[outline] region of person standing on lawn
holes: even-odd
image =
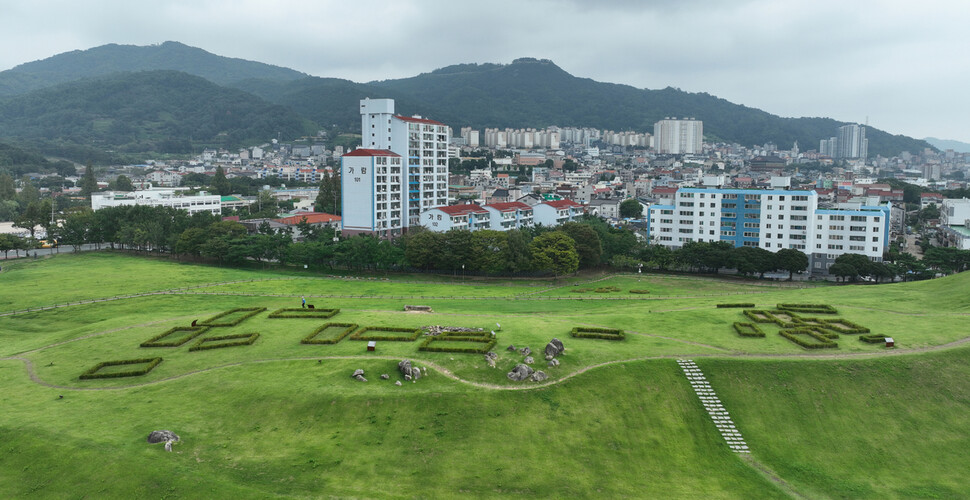
[[[301,296],[302,303],[301,306],[302,308],[306,308],[306,301],[305,296]]]

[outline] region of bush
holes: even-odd
[[[229,327],[238,325],[241,322],[266,310],[266,307],[254,307],[252,308],[237,308],[229,310],[202,321],[199,324],[212,327]],[[239,316],[226,320],[225,318],[230,317],[237,314]]]
[[[140,344],[140,347],[177,347],[182,345],[204,333],[210,329],[210,325],[202,326],[174,327]],[[190,332],[190,334],[172,341],[161,341],[165,338],[178,332]]]
[[[828,348],[836,348],[838,344],[815,330],[804,328],[795,328],[797,329],[780,330],[780,335],[802,347],[809,349]],[[809,336],[818,342],[809,342],[800,336]]]
[[[629,290],[629,293],[640,294],[646,294],[650,293],[650,291],[645,289],[633,289]]]
[[[837,310],[828,304],[777,304],[777,309],[785,311],[789,311],[810,314],[837,314]]]
[[[622,340],[625,338],[625,334],[623,330],[617,329],[586,327],[576,327],[571,330],[571,337],[610,340]]]
[[[189,351],[194,351],[249,345],[253,344],[259,336],[259,333],[253,332],[249,333],[237,334],[202,338],[189,348]],[[236,340],[232,342],[212,343],[227,340]]]
[[[604,287],[600,287],[595,289],[594,292],[599,293],[604,293],[617,292],[621,289],[615,286],[606,286]]]
[[[446,335],[447,331],[437,336],[429,336],[420,344],[418,351],[436,352],[463,353],[483,354],[491,350],[497,344],[497,339],[492,337],[489,333],[475,337],[467,335]],[[456,341],[465,342],[471,344],[480,344],[477,346],[471,345],[468,347],[457,347],[452,345],[446,346],[434,346],[435,343],[443,341]],[[461,332],[452,332],[455,333],[463,333]]]
[[[863,334],[870,333],[870,329],[867,328],[844,319],[817,319],[815,320],[824,324],[823,328],[843,334]]]
[[[415,341],[421,334],[421,330],[401,327],[365,327],[350,336],[350,340],[359,340],[392,341]],[[370,332],[391,332],[406,333],[409,335],[403,336],[398,336],[374,334],[367,334]]]
[[[163,358],[158,357],[154,358],[146,358],[116,361],[101,362],[79,376],[81,380],[91,379],[114,378],[141,376],[148,373],[162,362]],[[134,365],[141,365],[145,365],[144,367],[122,372],[117,372],[98,374],[99,370],[109,366]]]
[[[765,337],[766,335],[757,325],[753,323],[748,323],[736,322],[732,325],[738,334],[744,337]]]
[[[591,291],[591,289],[587,288],[574,288],[570,290],[570,292],[577,293],[585,293]]]
[[[273,312],[267,317],[277,319],[286,318],[284,319],[304,318],[325,319],[333,317],[340,312],[340,309],[313,309],[291,308],[283,308]]]
[[[350,323],[326,323],[316,329],[306,337],[301,340],[301,344],[336,344],[356,329],[359,325]],[[334,338],[315,339],[315,337],[327,329],[334,327],[343,327],[344,329]]]
[[[726,303],[724,304],[717,304],[716,307],[719,308],[751,308],[755,307],[755,303]]]
[[[859,337],[860,341],[868,343],[876,344],[885,342],[885,335],[879,334],[869,334],[867,335],[862,335]]]

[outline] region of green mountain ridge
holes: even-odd
[[[666,117],[693,117],[703,121],[707,140],[734,142],[750,147],[772,142],[786,150],[797,140],[801,150],[816,149],[820,139],[832,137],[843,122],[819,117],[788,118],[730,102],[707,93],[689,93],[670,87],[654,90],[575,77],[547,59],[519,58],[509,64],[482,63],[456,64],[408,78],[358,83],[345,79],[312,77],[286,68],[219,56],[174,41],[146,47],[110,45],[65,53],[0,72],[0,136],[42,138],[47,141],[92,139],[118,145],[108,132],[126,134],[128,151],[139,151],[138,141],[171,137],[181,144],[176,150],[185,150],[185,141],[211,140],[211,125],[198,134],[190,123],[180,129],[170,122],[159,130],[147,124],[159,121],[158,99],[146,93],[146,109],[139,113],[139,104],[127,101],[123,117],[115,113],[105,131],[105,122],[88,115],[74,116],[47,105],[36,95],[66,97],[66,93],[38,94],[45,86],[70,84],[84,78],[111,78],[119,72],[164,69],[182,72],[262,98],[252,102],[261,112],[248,115],[263,123],[242,131],[220,129],[235,142],[248,138],[263,140],[280,132],[291,138],[309,125],[296,126],[294,114],[327,128],[355,132],[359,126],[358,101],[365,97],[395,99],[398,114],[420,114],[456,127],[542,128],[550,125],[653,132],[653,123]],[[905,150],[915,152],[934,147],[925,141],[868,128],[870,155],[894,156]],[[165,104],[179,110],[205,104],[197,99],[156,87],[155,91],[167,96]],[[82,95],[118,104],[117,100],[88,86]],[[90,111],[104,107],[102,102],[80,103],[75,95],[72,106]],[[140,132],[133,135],[124,122],[135,121]],[[263,100],[285,107],[268,111]],[[256,130],[271,130],[267,136],[256,138]],[[127,92],[115,85],[114,92]]]
[[[81,51],[77,50],[56,55],[46,59],[22,64],[0,73],[0,97],[19,95],[38,89],[89,77],[105,76],[113,73],[158,70],[170,70],[181,71],[201,77],[221,85],[252,78],[270,78],[284,81],[302,78],[308,75],[291,69],[242,59],[219,56],[198,48],[188,46],[178,42],[168,41],[157,45],[142,46],[109,44]]]
[[[230,147],[253,141],[263,141],[278,134],[291,139],[317,130],[315,126],[285,107],[267,102],[249,93],[217,85],[203,78],[176,71],[145,71],[132,73],[122,73],[76,81],[38,90],[0,104],[0,128],[6,136],[26,140],[44,141],[54,139],[78,144],[99,145],[129,152],[188,152],[200,144]]]

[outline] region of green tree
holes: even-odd
[[[315,210],[319,212],[323,212],[337,215],[341,215],[341,180],[339,172],[335,172],[328,174],[324,174],[321,180],[317,197],[315,201]]]
[[[603,251],[599,235],[590,225],[576,222],[568,222],[560,225],[560,230],[566,233],[575,243],[575,247],[580,260],[579,263],[580,267],[585,269],[594,267],[600,264]]]
[[[859,276],[868,276],[872,275],[873,263],[869,258],[864,255],[852,253],[847,253],[841,255],[836,258],[834,264],[841,264],[850,266],[855,270],[855,274],[848,277],[854,282]]]
[[[16,192],[15,183],[13,177],[6,173],[0,173],[0,202],[7,201],[16,201]]]
[[[36,226],[42,225],[49,220],[49,208],[45,211],[45,205],[39,201],[32,201],[20,215],[15,218],[13,226],[29,230],[31,239],[35,239]]]
[[[566,233],[559,231],[551,231],[542,234],[534,239],[530,244],[533,267],[539,271],[551,271],[556,276],[572,273],[578,269],[579,263],[579,257],[576,251],[574,242]]]
[[[81,194],[89,200],[91,199],[91,195],[98,190],[98,186],[97,181],[92,164],[88,161],[83,175],[80,181],[81,186]]]
[[[59,244],[60,243],[72,246],[74,251],[77,252],[83,244],[88,243],[88,235],[94,225],[95,219],[93,213],[89,210],[78,210],[67,215],[61,228]]]
[[[642,217],[643,213],[643,207],[637,199],[633,198],[622,201],[619,206],[620,212],[620,218],[631,218],[638,219]]]
[[[854,281],[859,275],[859,271],[852,265],[847,263],[842,263],[836,262],[829,267],[829,273],[839,278],[844,282],[851,278]]]
[[[226,176],[224,171],[221,166],[217,166],[212,181],[211,188],[213,192],[222,196],[227,196],[231,194],[231,186],[229,181]]]
[[[508,251],[507,235],[503,232],[492,230],[480,230],[472,233],[471,242],[473,250],[468,270],[480,272],[492,275],[498,275],[507,272],[509,263],[506,258]]]
[[[123,175],[118,175],[112,185],[112,189],[119,191],[127,191],[125,192],[135,191],[135,188],[131,180],[127,176]]]
[[[789,281],[792,281],[794,272],[801,272],[807,269],[808,265],[808,259],[807,255],[800,251],[795,249],[782,249],[776,252],[776,262],[777,268],[789,272]]]

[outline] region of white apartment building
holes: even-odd
[[[557,226],[567,222],[573,221],[580,217],[583,213],[583,206],[571,200],[563,200],[547,201],[539,203],[533,206],[533,220],[536,225],[541,224],[545,226]]]
[[[406,173],[403,157],[393,152],[385,149],[358,149],[341,156],[341,205],[342,213],[341,228],[342,234],[349,236],[362,233],[372,234],[382,237],[395,237],[403,232],[408,216]]]
[[[199,212],[209,212],[216,215],[221,215],[221,196],[204,194],[192,196],[182,196],[180,190],[170,189],[153,189],[149,190],[126,192],[116,192],[112,191],[92,193],[91,200],[92,211],[108,207],[143,205],[158,207],[168,207],[185,210],[192,214]]]
[[[398,225],[392,224],[393,218],[388,220],[388,227],[378,226],[376,218],[369,231],[376,232],[398,234],[397,229],[406,230],[409,226],[419,224],[421,211],[448,204],[448,159],[450,128],[439,122],[418,116],[406,117],[394,114],[394,101],[390,99],[365,99],[360,101],[363,148],[366,152],[354,157],[352,152],[342,156],[351,158],[349,166],[342,163],[342,182],[344,206],[352,212],[356,209],[355,205],[369,207],[377,205],[378,192],[361,193],[355,180],[361,175],[347,175],[346,169],[352,166],[360,167],[369,160],[358,160],[353,158],[389,158],[386,152],[392,152],[401,158],[401,176],[391,175],[392,164],[388,162],[387,188],[396,187],[401,194],[401,208],[403,212]],[[363,198],[346,196],[349,190],[359,193]],[[376,180],[372,185],[375,189],[382,184]],[[357,226],[352,230],[363,231],[362,226]]]
[[[703,129],[703,122],[692,118],[679,119],[673,118],[666,118],[655,123],[653,140],[656,151],[662,154],[698,154],[702,152]]]
[[[847,253],[861,254],[880,262],[888,244],[891,205],[879,206],[864,206],[851,210],[818,209],[818,194],[814,191],[714,189],[697,188],[679,188],[671,204],[649,206],[647,224],[648,237],[655,243],[671,247],[680,247],[691,241],[728,241],[736,247],[745,246],[759,247],[775,252],[781,249],[796,249],[808,254],[812,272],[825,273],[838,256]]]
[[[533,226],[533,207],[521,202],[507,202],[503,203],[495,203],[482,206],[475,204],[467,204],[438,207],[423,212],[421,216],[421,224],[432,231],[443,232],[453,229],[474,231],[484,229],[503,231]]]

